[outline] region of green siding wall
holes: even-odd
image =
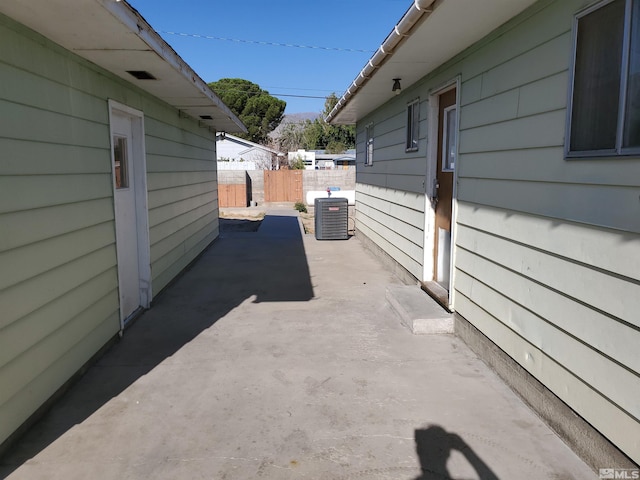
[[[358,182],[356,186],[356,220],[359,232],[370,238],[409,272],[418,278],[422,275],[422,264],[424,235],[423,231],[424,223],[424,196],[410,192],[406,192],[393,189],[373,186]]]
[[[407,101],[419,97],[427,103],[421,106],[421,118],[428,122],[428,98],[431,90],[460,75],[461,91],[454,287],[454,308],[634,460],[640,462],[640,364],[636,355],[640,332],[640,158],[565,160],[563,151],[572,43],[572,16],[590,2],[583,0],[541,1],[410,88],[358,124],[358,192],[392,189],[383,201],[360,194],[357,209],[358,229],[403,265],[418,261],[422,253],[393,242],[393,235],[367,214],[372,209],[389,212],[399,191],[425,195],[423,170],[429,138],[421,137],[419,155],[404,153],[404,113]],[[373,120],[375,135],[374,167],[364,167],[364,126]],[[403,212],[397,212],[395,231],[405,231],[417,222]],[[427,202],[427,216],[432,215]]]
[[[0,15],[0,148],[3,152],[0,167],[0,312],[0,444],[107,342],[119,331],[119,306],[109,128],[108,98],[144,112],[153,293],[157,293],[218,235],[215,135],[192,120],[179,117],[177,110],[74,55],[7,18]]]
[[[169,281],[184,268],[210,243],[218,236],[217,180],[215,146],[215,135],[204,129],[179,130],[156,117],[146,116],[145,120],[147,165],[148,176],[147,181],[153,289],[156,293],[166,286]],[[174,119],[179,120],[174,112]]]

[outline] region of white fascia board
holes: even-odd
[[[31,29],[67,50],[85,59],[172,106],[181,112],[196,119],[202,127],[228,132],[246,132],[246,128],[238,118],[179,55],[161,38],[136,10],[123,0],[7,0],[0,2],[0,13]],[[154,80],[135,79],[129,72],[134,70],[148,71],[154,76]]]
[[[353,124],[394,97],[392,89],[394,77],[401,79],[402,89],[407,88],[456,55],[480,40],[536,2],[538,0],[448,0],[424,1],[419,11],[416,1],[394,28],[344,93],[326,119],[331,124]]]
[[[124,0],[96,0],[116,18],[134,32],[154,51],[177,72],[194,88],[212,102],[214,106],[222,112],[243,132],[247,132],[246,128],[239,118],[231,111],[199,76],[173,49],[146,21],[139,13]],[[182,109],[189,112],[189,106]]]

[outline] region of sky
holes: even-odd
[[[147,21],[207,83],[224,78],[242,78],[258,84],[263,89],[287,102],[286,114],[306,112],[321,112],[324,108],[324,97],[334,92],[340,97],[411,5],[412,0],[127,0]],[[268,44],[283,44],[322,48],[303,48]]]

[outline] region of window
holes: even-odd
[[[115,166],[115,181],[117,189],[125,188],[129,188],[129,176],[127,152],[127,137],[114,136],[113,141],[113,155]]]
[[[628,154],[640,152],[640,0],[615,0],[603,2],[579,15],[576,21],[576,39],[573,78],[573,88],[570,108],[569,130],[567,151],[569,156],[586,156]]]
[[[373,123],[369,123],[365,128],[365,135],[366,139],[365,148],[365,166],[369,166],[373,165],[374,143],[374,138]]]
[[[406,142],[406,151],[414,151],[418,150],[419,122],[419,98],[407,105],[407,119]]]
[[[452,171],[455,169],[456,149],[456,122],[457,110],[455,104],[444,109],[443,122],[443,133],[442,156],[442,171]]]

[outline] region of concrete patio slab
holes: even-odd
[[[401,283],[364,250],[356,238],[338,242],[316,241],[313,235],[302,235],[295,210],[269,210],[258,232],[225,232],[181,278],[167,289],[129,330],[14,447],[0,462],[0,477],[15,479],[415,479],[589,479],[598,477],[488,368],[454,335],[413,336],[407,332],[385,298],[386,287]]]

